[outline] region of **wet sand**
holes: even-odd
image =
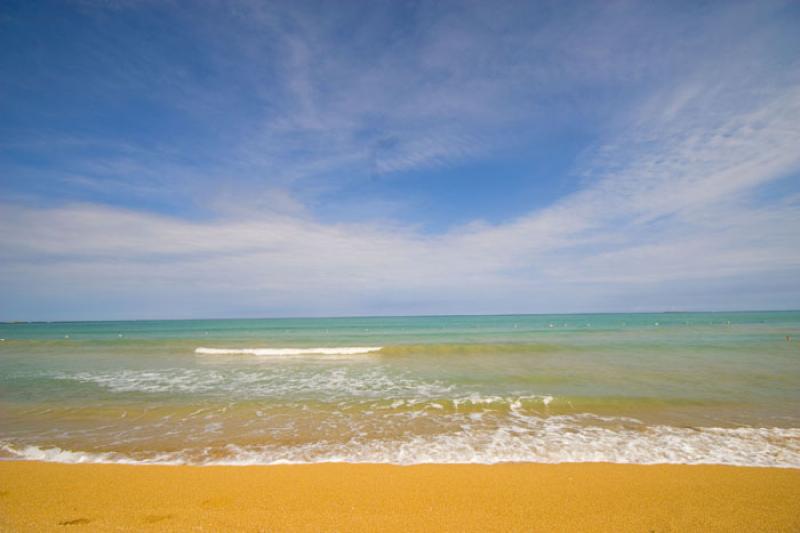
[[[719,531],[800,531],[800,469],[705,466],[581,464],[425,465],[411,467],[332,464],[295,466],[229,467],[84,465],[8,461],[0,463],[0,531],[223,530],[262,531],[602,531],[612,532]]]

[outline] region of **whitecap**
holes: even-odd
[[[380,351],[383,348],[379,346],[357,346],[353,347],[323,347],[301,348],[217,348],[199,347],[195,349],[195,353],[199,355],[250,355],[262,357],[285,357],[298,356],[321,355],[342,356],[363,355]]]
[[[54,447],[0,445],[0,454],[6,458],[71,463],[247,465],[304,464],[338,462],[410,465],[417,464],[490,464],[512,462],[545,463],[567,463],[600,462],[631,464],[716,464],[746,466],[800,468],[800,428],[681,428],[666,426],[643,427],[639,430],[576,425],[570,417],[551,417],[508,425],[491,430],[472,430],[467,427],[457,432],[435,435],[418,435],[395,439],[353,439],[339,443],[320,441],[291,445],[270,444],[245,446],[230,444],[211,453],[209,448],[189,449],[178,452],[127,455],[115,452],[72,451]]]

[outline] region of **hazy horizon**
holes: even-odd
[[[612,315],[646,315],[669,314],[737,314],[760,313],[787,313],[800,312],[800,309],[787,308],[785,309],[731,309],[677,310],[603,311],[591,311],[547,313],[465,313],[417,315],[342,315],[276,316],[254,316],[216,317],[208,316],[186,317],[148,317],[106,318],[89,318],[77,320],[63,319],[44,320],[38,319],[22,319],[0,320],[0,324],[70,323],[113,322],[181,321],[262,320],[349,319],[414,318],[461,317],[469,317],[550,316]]]

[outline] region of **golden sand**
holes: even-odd
[[[196,467],[52,464],[32,462],[1,462],[0,467],[0,529],[4,531],[133,531],[156,530],[179,531],[544,531],[675,532],[698,531],[800,531],[800,470],[709,466],[659,466],[592,464],[429,465],[406,467],[379,465],[321,465],[250,467]]]

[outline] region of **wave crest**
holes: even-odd
[[[302,348],[219,348],[199,347],[195,349],[195,354],[207,356],[237,356],[242,355],[253,356],[261,358],[281,358],[311,356],[330,356],[329,358],[358,356],[371,354],[379,351],[383,348],[379,346],[355,346],[353,347],[324,347]]]
[[[391,439],[352,440],[336,444],[322,441],[293,445],[228,445],[214,449],[208,447],[167,452],[137,452],[128,454],[104,451],[72,451],[56,447],[4,444],[0,445],[0,458],[71,463],[237,465],[310,464],[335,462],[396,464],[405,465],[433,463],[446,464],[491,464],[509,462],[560,463],[601,462],[639,464],[723,464],[727,465],[800,468],[800,428],[681,428],[665,426],[652,426],[639,430],[611,429],[594,426],[582,427],[571,424],[572,419],[559,417],[545,422],[534,433],[513,425],[490,431],[463,431],[454,433]]]

